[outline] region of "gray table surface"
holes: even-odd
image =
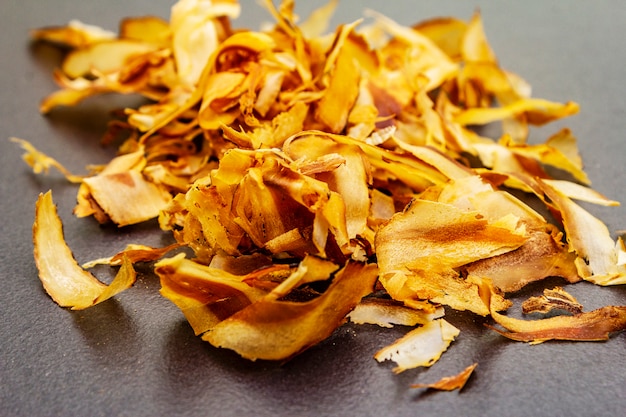
[[[402,334],[404,329],[385,330],[369,326],[345,326],[336,331],[331,338],[284,365],[242,360],[231,352],[215,349],[195,336],[176,307],[158,295],[159,284],[149,271],[142,271],[134,288],[95,308],[76,313],[57,307],[42,290],[32,258],[31,227],[37,193],[52,189],[64,223],[67,240],[80,262],[109,254],[131,242],[158,245],[168,240],[151,223],[119,230],[99,226],[90,219],[76,219],[71,214],[77,187],[66,183],[60,175],[34,176],[20,160],[21,151],[7,139],[13,135],[27,139],[77,173],[87,164],[107,162],[115,150],[98,146],[108,110],[133,101],[111,97],[93,99],[73,109],[62,109],[45,118],[38,114],[38,100],[55,89],[50,73],[62,56],[53,48],[29,45],[28,29],[65,22],[74,18],[115,30],[120,19],[129,15],[153,14],[168,17],[170,2],[162,0],[107,1],[83,0],[3,0],[0,12],[0,144],[2,246],[0,254],[0,416],[379,416],[576,416],[623,415],[626,408],[626,334],[618,334],[606,343],[546,343],[535,346],[510,342],[482,327],[487,320],[463,314],[449,314],[449,320],[462,329],[460,337],[434,368],[393,375],[391,363],[379,364],[371,358],[376,351]],[[333,23],[352,21],[368,6],[409,25],[428,17],[450,15],[467,19],[480,7],[488,37],[503,66],[524,76],[533,86],[535,96],[561,101],[573,100],[581,104],[581,114],[533,133],[533,140],[540,141],[563,125],[571,127],[579,139],[580,150],[596,190],[623,201],[626,116],[624,87],[626,56],[626,3],[617,1],[533,1],[529,2],[461,1],[370,1],[344,0]],[[460,370],[475,361],[480,362],[475,374],[462,392],[439,393],[409,388],[410,383],[432,381]],[[605,289],[582,283],[569,288],[589,310],[606,304],[626,304],[626,287]],[[615,232],[626,229],[626,208],[588,207]],[[270,17],[250,0],[236,26],[256,28]],[[300,2],[301,12],[312,3]],[[106,276],[107,268],[95,271]]]

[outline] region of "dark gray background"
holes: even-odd
[[[385,330],[367,326],[344,326],[326,341],[284,365],[246,362],[228,351],[217,350],[193,335],[178,309],[158,295],[159,283],[145,270],[134,287],[110,301],[86,311],[73,312],[57,307],[42,290],[32,258],[31,227],[37,193],[51,189],[65,225],[66,237],[79,262],[114,253],[130,242],[158,245],[168,240],[155,230],[155,223],[118,230],[99,226],[90,219],[74,219],[71,213],[77,189],[55,172],[48,176],[33,176],[20,160],[21,151],[7,139],[11,136],[26,138],[79,174],[87,164],[106,162],[115,151],[98,146],[109,108],[133,103],[133,99],[98,98],[42,118],[36,109],[41,98],[55,89],[50,74],[62,55],[53,48],[29,45],[27,30],[45,25],[63,24],[73,18],[114,30],[122,17],[149,13],[168,17],[170,4],[163,0],[111,1],[79,0],[3,0],[0,12],[0,112],[1,180],[0,323],[0,415],[7,416],[310,416],[325,415],[472,416],[623,415],[626,404],[626,334],[619,334],[606,343],[547,343],[535,346],[510,342],[484,328],[485,319],[451,313],[448,319],[463,330],[460,336],[434,368],[393,375],[391,363],[379,364],[371,358],[378,349],[403,334],[404,329]],[[533,86],[535,96],[561,101],[574,100],[581,104],[581,114],[533,133],[533,141],[542,141],[561,126],[570,126],[578,137],[585,165],[596,189],[618,200],[623,198],[625,109],[626,3],[619,1],[535,1],[531,2],[445,1],[351,1],[343,1],[333,25],[362,17],[362,8],[371,7],[407,25],[432,16],[451,15],[467,19],[480,7],[488,36],[503,66],[524,76]],[[414,382],[430,382],[459,371],[476,360],[480,365],[463,392],[437,393],[408,388]],[[626,304],[626,288],[601,289],[581,282],[570,289],[589,310],[607,304]],[[626,229],[625,208],[589,208],[614,231]],[[270,16],[249,0],[235,26],[256,28]],[[104,280],[111,276],[107,267],[95,270]],[[300,2],[301,11],[314,2]],[[528,288],[524,296],[541,287]]]

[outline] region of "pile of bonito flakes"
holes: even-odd
[[[25,140],[15,139],[26,151],[24,158],[38,173],[54,167],[79,186],[75,214],[124,227],[157,218],[161,229],[174,235],[175,243],[162,249],[135,244],[116,254],[80,267],[66,244],[50,191],[37,200],[34,233],[35,258],[44,287],[57,304],[77,310],[93,306],[134,285],[134,263],[153,262],[163,295],[180,308],[196,334],[215,346],[231,349],[247,359],[286,360],[330,336],[344,322],[410,326],[404,337],[375,354],[376,361],[395,360],[395,372],[434,364],[460,332],[444,318],[444,307],[493,318],[493,330],[511,339],[535,343],[551,340],[603,340],[626,327],[626,306],[608,306],[588,312],[562,287],[551,288],[523,303],[524,311],[551,315],[530,321],[507,316],[508,295],[535,281],[558,275],[570,283],[585,280],[601,285],[626,284],[625,249],[621,238],[614,242],[607,227],[575,201],[611,206],[619,204],[590,189],[573,134],[564,128],[540,144],[528,144],[529,128],[575,114],[579,106],[532,97],[530,86],[520,76],[501,68],[486,38],[479,12],[468,21],[441,17],[405,27],[374,11],[366,11],[363,18],[329,31],[328,25],[338,1],[331,1],[300,22],[291,0],[275,5],[269,0],[262,1],[275,21],[258,31],[234,28],[231,23],[242,11],[234,0],[182,0],[173,5],[169,21],[152,16],[123,19],[118,34],[76,21],[33,31],[34,40],[63,45],[69,51],[54,76],[61,89],[42,100],[42,113],[104,93],[137,94],[146,98],[145,105],[121,110],[104,135],[104,142],[119,144],[118,156],[84,176],[73,174]],[[477,364],[427,386],[447,390],[462,388]],[[110,285],[101,282],[86,269],[100,262],[120,268]],[[501,137],[483,137],[480,126],[501,124]],[[544,215],[529,206],[529,198],[544,203]],[[549,177],[551,167],[567,174],[568,180]]]

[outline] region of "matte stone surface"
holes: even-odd
[[[155,223],[117,230],[71,216],[77,187],[66,183],[58,173],[35,177],[20,160],[21,150],[7,139],[14,135],[28,140],[78,173],[87,165],[106,162],[115,152],[98,144],[109,109],[135,102],[133,98],[100,97],[70,109],[58,109],[45,118],[36,110],[41,97],[55,90],[50,71],[60,63],[61,53],[50,46],[28,44],[28,29],[64,23],[74,18],[115,30],[120,19],[129,15],[156,14],[167,18],[170,4],[162,0],[106,1],[84,0],[4,0],[0,12],[0,144],[2,247],[0,254],[0,416],[385,416],[576,416],[623,415],[626,404],[626,334],[619,334],[605,343],[546,343],[535,346],[510,342],[483,327],[488,320],[451,311],[448,319],[461,329],[461,335],[435,367],[393,375],[391,363],[379,364],[371,358],[377,350],[405,333],[403,328],[388,330],[367,326],[343,326],[329,339],[286,364],[247,361],[228,351],[218,350],[196,338],[178,310],[158,294],[159,284],[148,270],[142,271],[134,288],[95,308],[77,312],[58,308],[42,290],[32,257],[31,226],[37,193],[51,189],[65,225],[66,237],[80,263],[113,253],[131,242],[159,245],[169,240],[156,230]],[[533,140],[542,141],[561,126],[570,126],[579,139],[581,152],[595,189],[619,200],[623,198],[626,117],[624,86],[626,55],[626,5],[617,1],[556,1],[510,2],[472,1],[342,1],[333,25],[356,20],[367,6],[409,25],[427,17],[451,15],[467,19],[480,8],[487,34],[503,66],[527,78],[537,97],[581,103],[581,114],[532,133]],[[582,283],[569,288],[589,310],[607,304],[626,304],[625,287],[605,289]],[[479,366],[463,392],[439,393],[409,388],[413,382],[431,382],[456,373],[477,360]],[[588,207],[615,232],[626,229],[626,208]],[[252,1],[245,1],[243,15],[234,26],[256,28],[270,16]],[[104,280],[111,276],[107,267],[95,270]],[[304,15],[312,2],[301,2],[299,11]],[[541,288],[535,285],[519,296],[526,296]]]

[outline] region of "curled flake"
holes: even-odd
[[[428,367],[433,365],[447,349],[451,343],[458,335],[460,331],[443,319],[436,319],[422,326],[412,330],[403,337],[392,344],[382,349],[375,354],[375,359],[380,362],[387,360],[395,361],[397,365],[393,370],[394,373],[400,373],[408,369],[419,367]]]
[[[367,265],[360,263],[350,262],[336,274],[331,284],[325,292],[313,300],[305,302],[284,301],[269,299],[261,299],[221,322],[204,335],[203,339],[216,346],[234,350],[242,356],[252,360],[260,359],[281,360],[288,359],[328,337],[345,320],[345,316],[355,307],[362,297],[370,293],[377,275],[377,268],[372,264]]]
[[[197,335],[201,334],[212,328],[218,323],[266,295],[266,291],[250,286],[245,281],[247,276],[238,276],[219,269],[205,266],[184,258],[184,254],[180,254],[174,257],[161,260],[155,266],[155,272],[159,276],[161,284],[161,294],[180,308]]]
[[[535,211],[526,204],[504,191],[495,189],[476,175],[455,180],[442,187],[432,190],[437,201],[452,204],[461,209],[478,211],[484,218],[493,221],[513,214],[518,220],[518,224],[525,228],[527,239],[519,248],[496,256],[482,258],[465,265],[460,269],[466,274],[490,278],[497,288],[506,292],[517,291],[527,284],[551,276],[560,276],[573,283],[580,280],[574,264],[575,257],[562,242],[562,234]]]
[[[133,264],[140,262],[146,262],[155,261],[161,258],[169,252],[180,247],[182,245],[175,243],[167,246],[156,248],[144,245],[136,244],[130,244],[122,251],[110,257],[95,260],[82,265],[83,268],[90,268],[99,264],[120,265],[124,259],[128,259]]]
[[[607,197],[592,189],[570,181],[556,180],[544,179],[543,182],[549,184],[553,189],[557,190],[562,194],[572,199],[583,201],[604,206],[618,206],[621,204],[614,200],[608,199]]]
[[[493,302],[493,288],[488,280],[481,282],[481,292],[485,305],[489,306],[491,315],[495,322],[507,330],[502,330],[492,327],[496,331],[502,335],[513,340],[527,342],[535,344],[551,340],[596,341],[607,340],[611,333],[622,331],[626,329],[626,306],[607,306],[588,312],[580,313],[570,316],[558,316],[535,320],[523,320],[514,318],[501,314],[495,310]]]
[[[326,4],[318,8],[311,13],[307,20],[299,24],[300,30],[305,37],[312,38],[322,36],[326,30],[329,22],[337,7],[339,2],[338,0],[331,0]]]
[[[558,316],[535,321],[522,322],[500,315],[492,315],[497,323],[510,330],[509,331],[495,330],[502,335],[513,340],[527,342],[535,344],[551,340],[594,341],[607,341],[611,333],[619,332],[626,329],[626,307],[620,306],[606,306],[589,312],[577,314],[573,316]]]
[[[489,123],[524,114],[533,124],[541,125],[557,119],[573,115],[579,112],[579,107],[576,103],[570,102],[562,104],[540,99],[527,98],[518,100],[510,104],[497,108],[481,108],[475,107],[462,112],[456,117],[455,121],[462,125],[484,125]]]
[[[29,142],[25,140],[17,138],[10,138],[14,142],[19,143],[22,148],[26,151],[22,157],[27,164],[32,167],[34,174],[44,173],[48,173],[50,168],[54,167],[64,175],[68,181],[76,183],[81,182],[83,178],[79,176],[75,175],[70,172],[61,164],[53,158],[46,155],[37,149]]]
[[[74,310],[80,310],[101,303],[133,285],[135,281],[135,273],[130,260],[126,257],[122,258],[121,267],[113,281],[108,285],[104,284],[91,274],[80,267],[74,258],[64,239],[61,220],[58,216],[50,191],[45,194],[41,194],[37,202],[35,220],[33,227],[34,255],[39,273],[39,277],[46,291],[56,303],[63,307],[69,307]]]
[[[318,136],[310,136],[305,139],[288,141],[284,148],[291,158],[301,161],[318,161],[325,160],[330,156],[337,156],[341,158],[340,164],[331,164],[332,169],[317,173],[316,177],[327,183],[331,190],[341,195],[345,206],[345,219],[348,238],[353,239],[360,235],[365,235],[367,220],[370,210],[369,185],[371,181],[370,167],[366,157],[359,146],[337,143],[331,139]],[[339,162],[337,158],[332,159]],[[309,171],[309,175],[314,174]]]
[[[62,69],[65,74],[72,79],[85,76],[94,73],[105,74],[118,71],[133,57],[151,52],[155,50],[157,46],[138,41],[121,39],[101,42],[93,44],[88,47],[75,50],[66,57],[63,62]]]
[[[130,39],[154,44],[161,47],[166,47],[170,44],[172,33],[170,27],[169,22],[158,17],[152,16],[143,16],[139,17],[130,17],[122,20],[120,24],[120,31],[119,38]]]
[[[170,194],[155,184],[147,181],[138,171],[127,171],[127,172],[94,176],[84,180],[95,202],[99,205],[112,221],[119,226],[123,226],[138,223],[158,216],[161,210],[165,209],[171,198]]]
[[[397,214],[384,226],[379,229],[376,238],[377,257],[381,273],[380,280],[392,297],[401,300],[418,297],[453,306],[460,309],[468,309],[484,316],[488,313],[481,301],[475,284],[462,278],[454,269],[478,260],[502,254],[520,247],[527,240],[523,228],[518,230],[516,221],[508,221],[506,217],[494,222],[484,219],[478,212],[464,211],[448,204],[419,200],[415,200],[403,213]]]
[[[94,25],[86,24],[78,20],[72,20],[65,26],[61,26],[42,28],[31,31],[31,37],[36,40],[50,42],[66,46],[77,48],[86,46],[101,41],[114,39],[117,34]]]
[[[170,22],[172,33],[172,46],[176,61],[179,77],[191,86],[197,83],[211,54],[218,48],[221,39],[222,41],[224,28],[218,18],[224,16],[235,18],[240,14],[239,2],[226,0],[219,1],[205,0],[180,0],[172,8]]]
[[[508,293],[519,290],[529,283],[553,276],[559,276],[572,283],[581,281],[574,263],[575,255],[567,251],[567,247],[560,242],[560,234],[554,234],[541,231],[535,231],[530,234],[528,240],[518,249],[495,257],[487,258],[466,265],[463,269],[467,274],[484,277],[490,277],[497,288]]]
[[[425,384],[420,383],[411,385],[411,388],[425,388],[445,391],[462,390],[478,365],[478,363],[474,363],[466,368],[462,371],[456,375],[442,378],[438,381],[433,383]]]
[[[343,131],[347,122],[349,114],[356,100],[359,93],[359,89],[360,71],[351,54],[345,49],[341,49],[333,66],[330,83],[318,105],[316,116],[320,121],[326,125],[331,133],[339,133]],[[340,41],[346,38],[341,32],[339,36]],[[337,48],[341,47],[340,43]]]
[[[626,265],[619,263],[619,246],[611,239],[609,230],[603,222],[575,203],[559,190],[542,181],[538,181],[538,185],[547,198],[552,202],[561,215],[570,250],[577,255],[576,266],[580,276],[584,279],[600,285],[616,285],[626,283]]]
[[[522,304],[522,310],[524,314],[537,313],[548,313],[553,310],[557,309],[561,310],[565,310],[573,314],[577,314],[582,313],[583,308],[573,296],[568,293],[561,287],[556,287],[552,289],[544,289],[542,296],[531,297]]]

